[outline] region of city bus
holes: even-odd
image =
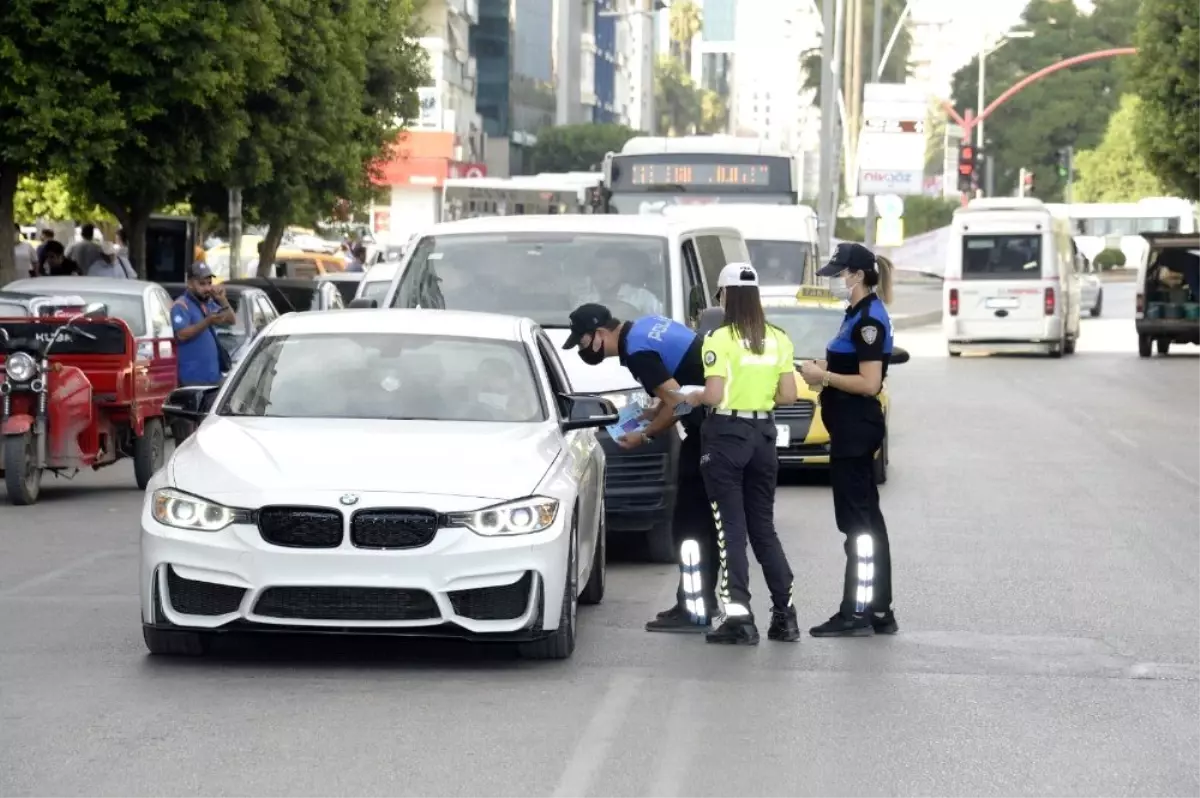
[[[669,205],[746,203],[780,205],[795,205],[799,203],[801,160],[776,144],[765,140],[727,136],[689,136],[669,138],[640,136],[629,139],[620,153],[609,153],[604,159],[603,186],[594,202],[600,212],[625,214],[656,213]]]
[[[451,178],[444,181],[441,222],[489,216],[592,213],[591,198],[594,189],[600,185],[602,177],[600,173],[571,172],[567,173],[546,173],[508,178]]]
[[[1110,249],[1122,251],[1126,261],[1125,268],[1136,269],[1147,250],[1148,244],[1140,237],[1144,233],[1193,233],[1197,230],[1195,206],[1182,198],[1152,197],[1129,203],[1081,203],[1048,205],[1052,210],[1065,212],[1071,220],[1076,247],[1091,263],[1102,250]]]

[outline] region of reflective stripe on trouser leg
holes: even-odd
[[[728,616],[746,616],[750,614],[749,608],[732,602],[729,587],[729,575],[725,533],[719,506],[716,501],[711,501],[710,504],[712,508],[717,535],[717,543],[720,563],[718,597],[723,606],[723,613]]]
[[[873,596],[874,568],[874,540],[869,534],[859,534],[855,540],[856,555],[857,561],[856,614],[864,614],[870,606]]]
[[[680,553],[681,583],[687,611],[693,621],[700,625],[707,625],[707,608],[704,600],[700,550],[697,541],[689,539],[683,542]]]

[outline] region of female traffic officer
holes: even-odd
[[[772,599],[772,617],[767,638],[796,643],[800,635],[792,599],[793,575],[774,527],[774,503],[778,472],[777,431],[772,412],[777,404],[791,404],[797,399],[792,343],[783,331],[766,323],[755,270],[747,262],[726,265],[717,280],[726,323],[703,338],[703,355],[705,386],[700,400],[714,410],[703,422],[701,434],[701,470],[716,524],[721,567],[720,597],[724,606],[724,618],[720,626],[705,636],[709,643],[758,644],[759,636],[750,607],[747,540],[761,565]]]
[[[822,417],[830,435],[831,477],[836,522],[840,531],[846,535],[845,550],[847,558],[841,607],[828,621],[809,630],[815,637],[868,636],[878,633],[892,634],[899,630],[892,609],[890,548],[874,476],[873,459],[883,441],[886,427],[879,396],[893,348],[893,328],[885,304],[891,300],[892,263],[857,243],[840,243],[829,263],[817,272],[819,276],[838,277],[844,281],[850,303],[837,336],[827,346],[826,360],[802,363],[801,374],[810,387],[821,386],[820,401]]]

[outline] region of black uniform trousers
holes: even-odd
[[[822,394],[822,414],[829,430],[831,455],[830,474],[837,528],[847,537],[844,543],[846,562],[841,612],[845,617],[855,614],[857,606],[858,576],[857,537],[863,534],[869,535],[872,543],[873,578],[871,600],[866,611],[885,612],[891,609],[892,594],[890,548],[885,520],[881,511],[874,469],[874,454],[882,444],[886,428],[881,406],[875,398],[843,395],[834,398]]]
[[[717,582],[720,571],[717,531],[700,466],[702,437],[699,425],[684,424],[686,435],[680,445],[677,475],[677,495],[673,519],[673,535],[677,553],[686,540],[695,540],[700,551],[702,587],[706,613],[710,619],[717,613]],[[678,607],[684,608],[686,600],[681,582],[676,594]]]
[[[778,473],[775,421],[713,414],[703,424],[701,468],[717,527],[717,538],[721,556],[721,600],[750,610],[748,542],[763,570],[775,609],[784,609],[791,605],[793,575],[774,526],[774,507]]]

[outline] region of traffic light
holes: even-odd
[[[1057,150],[1056,159],[1057,172],[1060,178],[1066,179],[1070,175],[1072,164],[1072,148],[1068,147]]]
[[[977,158],[977,154],[975,146],[969,143],[961,143],[959,147],[958,170],[958,190],[962,193],[969,193],[973,191],[975,186],[975,174]]]

